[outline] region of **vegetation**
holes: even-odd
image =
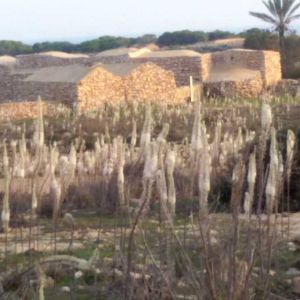
[[[297,11],[300,7],[300,3],[296,0],[269,0],[267,1],[263,1],[263,3],[267,9],[270,15],[263,13],[254,12],[250,12],[251,15],[273,25],[276,32],[278,32],[279,40],[279,46],[281,55],[282,63],[282,68],[284,77],[288,76],[287,75],[287,67],[285,45],[285,34],[288,29],[288,26],[295,20],[300,18],[300,14],[297,14]]]
[[[279,43],[279,39],[277,35],[273,32],[268,30],[263,30],[256,28],[254,28],[242,33],[242,35],[245,39],[245,47],[249,49],[262,50],[267,50],[280,51]],[[297,35],[292,33],[285,37],[285,44],[286,66],[286,78],[300,78],[300,37]]]
[[[10,41],[0,41],[0,55],[11,55],[26,54],[34,52],[54,51],[71,52],[78,52],[87,53],[98,52],[121,47],[142,46],[152,43],[157,43],[162,46],[168,46],[192,44],[200,41],[213,40],[221,38],[225,38],[234,36],[234,34],[229,32],[217,30],[212,32],[207,33],[200,31],[196,31],[182,30],[184,31],[171,32],[167,32],[158,37],[153,34],[147,34],[139,37],[133,38],[106,36],[76,44],[68,42],[46,42],[36,43],[32,45],[27,45],[20,42]]]
[[[114,106],[74,117],[66,110],[49,119],[43,116],[41,101],[37,104],[38,118],[24,122],[2,122],[0,130],[1,143],[0,178],[1,210],[0,259],[0,295],[6,299],[64,299],[80,297],[90,299],[175,299],[179,298],[212,299],[270,299],[283,297],[293,299],[292,286],[286,282],[286,272],[297,263],[298,248],[291,241],[293,232],[285,215],[294,206],[290,185],[294,175],[294,164],[297,153],[295,148],[297,123],[286,126],[282,123],[295,100],[289,99],[289,109],[280,98],[262,106],[259,100],[235,102],[231,100],[203,99],[201,103],[168,106],[131,103]],[[296,250],[288,250],[291,244]]]
[[[0,55],[10,55],[27,54],[32,52],[32,47],[21,42],[11,41],[3,40],[1,41],[0,42]]]

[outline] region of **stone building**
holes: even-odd
[[[168,103],[176,101],[176,85],[174,75],[170,72],[163,69],[151,63],[142,64],[136,63],[125,63],[123,64],[99,64],[92,67],[81,65],[58,66],[31,70],[24,70],[7,73],[3,76],[8,84],[2,89],[0,89],[0,101],[12,103],[18,103],[35,101],[39,95],[46,101],[50,103],[57,102],[62,103],[71,108],[75,108],[77,112],[81,112],[95,109],[105,103],[112,103],[116,102],[137,100],[144,101],[156,101]],[[6,92],[1,96],[1,90]],[[4,82],[2,79],[2,86]]]
[[[154,51],[142,49],[137,50],[132,48],[127,50],[121,50],[126,52],[126,57],[117,55],[113,57],[111,51],[109,58],[110,63],[119,62],[120,59],[130,63],[141,62],[139,63],[151,62],[173,73],[175,77],[177,88],[182,91],[187,90],[190,76],[193,76],[194,82],[203,84],[206,90],[213,92],[214,95],[221,95],[247,97],[254,97],[259,95],[263,89],[276,85],[281,79],[281,65],[279,53],[271,51],[259,51],[242,49],[238,49],[202,54],[189,50],[176,50]],[[113,50],[115,55],[117,50]]]
[[[269,87],[274,86],[280,81],[282,77],[280,56],[278,52],[268,51],[262,51],[239,49],[225,51],[206,54],[201,56],[201,68],[200,72],[202,81],[207,92],[212,95],[235,97],[245,97],[249,98],[258,96],[263,90]]]
[[[13,101],[35,101],[39,95],[43,100],[50,101],[56,101],[65,104],[70,107],[77,107],[78,111],[88,107],[92,108],[104,101],[116,101],[124,99],[124,94],[122,90],[122,83],[121,79],[99,66],[91,67],[80,65],[70,65],[66,66],[42,68],[32,72],[32,74],[21,80],[15,82],[15,88],[12,97]]]

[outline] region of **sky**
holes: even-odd
[[[49,0],[2,0],[0,12],[0,39],[17,40],[30,43],[48,40],[65,40],[76,42],[105,35],[137,36],[147,33],[159,34],[166,31],[172,31],[185,29],[210,31],[215,29],[236,31],[238,32],[253,27],[270,28],[269,25],[257,20],[249,15],[248,11],[265,11],[261,0],[170,0]],[[299,22],[294,24],[295,29],[300,26]]]

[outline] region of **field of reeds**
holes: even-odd
[[[214,299],[242,300],[253,299],[297,299],[297,279],[300,273],[300,234],[299,170],[298,138],[300,107],[295,99],[276,99],[266,97],[252,102],[211,99],[175,106],[128,103],[117,106],[107,106],[101,110],[78,116],[64,110],[54,118],[46,118],[43,114],[41,100],[36,101],[39,113],[36,120],[0,122],[0,197],[1,219],[0,248],[0,299]]]

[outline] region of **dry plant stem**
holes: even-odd
[[[128,240],[127,255],[126,278],[125,276],[125,294],[124,296],[125,300],[127,300],[131,299],[131,292],[129,291],[130,281],[131,281],[130,274],[132,261],[133,253],[134,234],[139,221],[143,214],[144,209],[150,199],[148,199],[148,195],[146,190],[146,193],[143,192],[144,195],[142,197],[142,203],[138,211],[134,221],[132,225],[132,228],[129,234]],[[144,188],[148,187],[147,186],[147,182],[144,182]]]
[[[161,276],[165,282],[168,288],[169,293],[171,297],[171,299],[176,299],[176,298],[173,292],[168,276],[165,275],[161,267],[157,265],[156,261],[150,248],[145,237],[145,232],[142,226],[138,225],[138,228],[142,234],[143,239],[144,243],[145,246],[147,250],[149,255],[152,262],[156,267],[158,269]]]
[[[203,246],[204,256],[205,269],[207,273],[207,277],[206,281],[208,289],[210,295],[210,299],[215,300],[219,299],[218,298],[215,285],[215,279],[214,279],[212,267],[210,261],[209,240],[208,236],[209,228],[209,217],[207,213],[208,212],[204,210],[200,210],[199,215],[199,228],[201,241]]]

